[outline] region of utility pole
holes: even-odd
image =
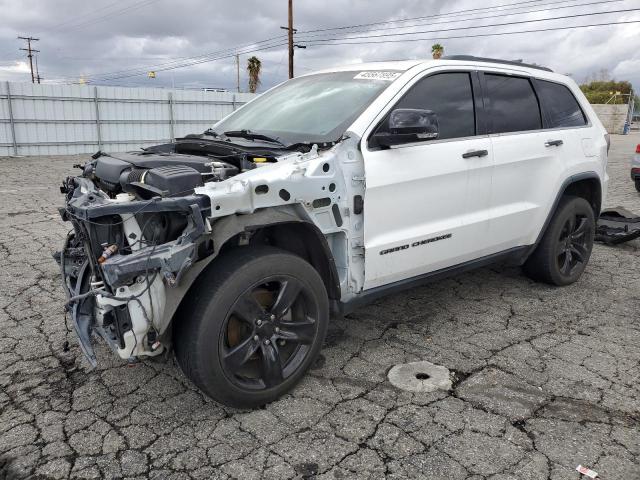
[[[41,78],[39,74],[38,61],[38,57],[36,54],[35,58],[36,70],[36,79],[38,84],[42,83],[41,82]]]
[[[239,94],[240,92],[240,63],[239,54],[236,54],[236,59],[237,79],[237,90]]]
[[[27,48],[23,48],[19,49],[28,52],[27,57],[29,58],[30,66],[31,73],[32,83],[35,83],[35,78],[33,64],[33,53],[39,52],[39,50],[32,49],[31,44],[32,41],[39,41],[39,38],[30,37],[26,37],[18,36],[18,39],[27,40]]]
[[[293,59],[294,55],[294,42],[293,35],[296,30],[293,27],[293,0],[288,0],[288,27],[279,27],[282,29],[288,31],[288,61],[289,77],[290,79],[294,77],[294,63]]]
[[[288,59],[289,77],[290,79],[294,77],[294,58],[293,35],[294,31],[293,26],[293,0],[288,0]]]
[[[298,44],[294,44],[294,35],[297,31],[293,26],[293,0],[288,0],[288,27],[279,27],[282,29],[288,31],[288,45],[289,75],[289,79],[294,78],[294,48],[307,49],[306,45]]]

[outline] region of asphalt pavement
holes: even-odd
[[[293,393],[255,412],[225,408],[208,399],[184,377],[173,358],[127,366],[102,346],[96,348],[100,366],[91,372],[73,334],[67,333],[62,313],[63,294],[52,252],[58,249],[67,231],[56,210],[63,202],[57,186],[81,157],[0,158],[0,478],[142,478],[160,479],[415,478],[459,480],[557,480],[584,478],[575,469],[580,464],[597,471],[602,480],[640,479],[640,240],[614,247],[597,245],[584,275],[575,285],[559,288],[533,283],[516,268],[493,266],[388,297],[332,323],[321,358]],[[609,168],[611,183],[606,206],[624,206],[640,214],[640,197],[629,178],[629,161],[640,134],[613,136]],[[451,370],[453,390],[415,393],[398,390],[386,379],[388,370],[397,364],[425,360]]]

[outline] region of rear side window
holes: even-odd
[[[473,97],[470,75],[466,73],[457,73],[438,74],[426,77],[413,86],[394,108],[410,108],[431,110],[437,115],[439,130],[438,139],[460,138],[475,135],[475,119]]]
[[[583,112],[573,94],[566,86],[551,82],[538,80],[536,83],[536,90],[539,96],[549,123],[548,128],[558,128],[580,126],[586,125],[587,121]]]
[[[490,117],[493,125],[492,133],[501,133],[542,129],[542,123],[539,104],[530,81],[526,78],[489,74],[484,74],[490,102]]]

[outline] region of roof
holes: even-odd
[[[313,72],[310,74],[344,71],[390,70],[401,71],[403,72],[419,65],[423,66],[462,65],[478,64],[484,66],[503,67],[515,67],[518,69],[533,69],[553,73],[552,70],[546,67],[521,62],[464,55],[456,55],[454,56],[447,56],[437,60],[433,59],[400,60],[360,63],[333,67]]]
[[[313,73],[325,73],[341,71],[356,71],[379,70],[388,70],[405,71],[415,66],[425,63],[425,60],[395,60],[393,61],[387,61],[360,63],[332,67],[312,72]]]

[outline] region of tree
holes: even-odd
[[[580,87],[590,103],[594,104],[615,103],[628,103],[630,94],[632,90],[632,85],[627,81],[621,81],[609,80],[607,81],[596,80],[580,85]]]
[[[259,84],[260,84],[261,62],[255,55],[247,59],[248,84],[248,88],[251,93],[255,93]]]
[[[444,48],[441,44],[437,43],[433,45],[432,44],[431,52],[432,50],[432,55],[434,59],[440,59],[442,56],[444,52]]]

